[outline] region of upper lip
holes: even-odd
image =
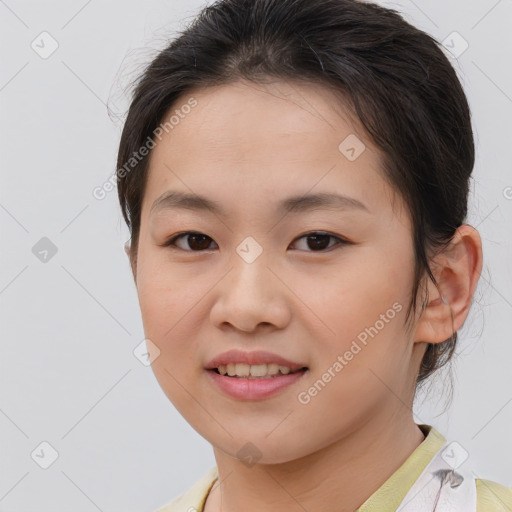
[[[255,351],[247,352],[235,349],[220,354],[207,363],[206,369],[213,369],[217,368],[221,365],[234,364],[239,363],[251,365],[266,364],[272,364],[272,363],[287,367],[294,371],[306,366],[292,361],[291,361],[276,354],[264,351]]]

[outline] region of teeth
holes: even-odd
[[[251,376],[256,377],[262,377],[266,375],[267,375],[267,366],[266,364],[254,365],[248,366],[250,365],[242,365],[237,364],[237,370],[238,370],[239,367],[243,367],[243,370],[247,369]],[[237,371],[238,375],[244,375],[242,374]]]
[[[273,363],[269,364],[250,365],[241,363],[237,363],[235,364],[231,363],[226,365],[219,365],[218,370],[221,375],[227,375],[231,377],[260,378],[268,378],[276,375],[280,373],[284,375],[291,373],[291,369],[285,366],[281,366]]]
[[[250,372],[250,368],[248,365],[242,364],[237,363],[235,366],[235,375],[242,377],[248,377]]]
[[[268,364],[267,366],[267,370],[269,375],[276,375],[278,372],[279,374],[279,365],[275,364]],[[282,368],[284,368],[283,366]]]

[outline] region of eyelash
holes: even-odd
[[[317,235],[326,236],[330,238],[336,239],[338,242],[327,249],[323,249],[318,251],[309,250],[304,252],[309,252],[313,253],[318,252],[329,252],[333,247],[340,246],[349,245],[353,243],[347,240],[340,237],[327,232],[319,231],[311,231],[313,232],[308,232],[298,237],[293,241],[298,240],[302,238],[307,238],[308,236]],[[189,235],[202,235],[208,238],[213,241],[214,240],[200,232],[192,231],[187,231],[174,236],[167,240],[162,246],[164,247],[168,247],[174,250],[180,250],[186,252],[203,252],[210,249],[200,250],[188,250],[182,249],[176,246],[175,243],[179,238],[188,236]]]

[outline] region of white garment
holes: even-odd
[[[467,451],[457,442],[445,443],[432,459],[409,490],[395,512],[477,512],[477,497],[476,480],[469,468],[461,467],[468,456]]]

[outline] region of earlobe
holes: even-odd
[[[129,257],[130,251],[130,245],[128,241],[126,243],[125,241],[124,248],[125,252],[128,257]]]
[[[461,328],[468,314],[472,299],[482,268],[482,256],[481,239],[477,230],[468,225],[462,225],[456,231],[449,246],[434,258],[431,265],[437,281],[437,287],[429,279],[428,284],[428,293],[429,301],[418,321],[413,341],[435,343],[440,343],[448,339]]]

